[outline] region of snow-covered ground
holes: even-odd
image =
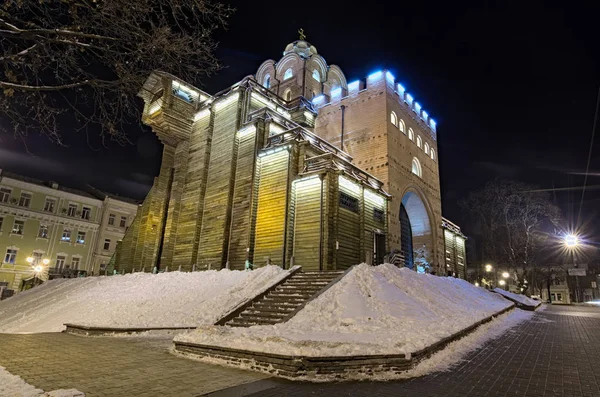
[[[277,282],[289,272],[275,266],[268,266],[252,271],[233,271],[227,270],[195,272],[191,273],[175,272],[157,274],[139,273],[124,275],[52,280],[32,289],[0,302],[0,332],[10,333],[25,332],[58,332],[64,329],[63,323],[110,327],[159,327],[196,326],[202,324],[212,324],[238,305]]]
[[[412,353],[432,344],[514,304],[496,294],[459,279],[420,274],[405,268],[399,268],[388,264],[374,267],[362,264],[355,267],[340,281],[308,305],[287,323],[246,328],[203,326],[194,331],[176,336],[176,340],[204,344],[283,354],[312,356],[385,354]]]
[[[83,397],[85,394],[74,389],[70,389],[66,390],[62,389],[53,391],[46,393],[42,390],[35,387],[25,382],[21,377],[14,375],[7,371],[4,367],[0,366],[0,396],[21,397]]]
[[[539,306],[542,302],[528,297],[524,295],[520,294],[516,294],[505,290],[500,288],[495,288],[493,291],[506,297],[513,300],[525,305],[535,307]]]

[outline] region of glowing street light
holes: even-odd
[[[475,284],[473,284],[477,287],[478,287],[480,286],[479,282],[475,282]]]
[[[506,284],[505,280],[501,280],[497,283],[499,283],[499,285],[504,286]]]
[[[34,271],[39,274],[40,273],[43,271],[43,266],[39,265],[38,265],[34,267]]]
[[[485,264],[485,268],[486,272],[491,272],[493,268],[491,264],[487,264],[486,266]]]
[[[509,276],[510,276],[508,272],[503,272],[502,275],[503,278],[509,278]]]
[[[33,263],[34,259],[33,257],[27,257],[26,260],[28,263]]]
[[[564,239],[564,243],[567,248],[574,248],[578,246],[579,245],[579,241],[578,236],[577,236],[573,234],[567,234]]]

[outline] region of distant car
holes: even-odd
[[[598,306],[600,306],[600,300],[591,300],[593,301],[584,302],[587,304]]]

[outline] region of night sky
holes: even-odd
[[[600,7],[594,9],[571,2],[512,1],[463,3],[372,1],[356,6],[351,2],[286,2],[280,1],[229,1],[237,9],[228,29],[217,34],[220,45],[218,55],[227,68],[209,80],[195,83],[209,93],[214,93],[255,72],[263,60],[280,58],[287,43],[297,39],[297,29],[303,27],[309,41],[329,63],[340,66],[349,82],[382,68],[387,67],[438,123],[439,153],[444,216],[461,225],[468,235],[469,227],[456,201],[496,177],[517,179],[547,188],[568,188],[553,195],[566,214],[565,227],[576,222],[590,142],[600,75],[597,22]],[[161,149],[152,132],[133,123],[129,132],[132,145],[103,147],[94,133],[77,132],[74,127],[64,123],[63,134],[68,147],[57,147],[39,135],[27,138],[28,152],[22,141],[3,135],[0,142],[0,167],[32,177],[55,180],[75,186],[87,182],[105,190],[138,198],[144,197],[158,171]],[[582,217],[592,227],[585,233],[597,241],[600,237],[599,219],[600,190],[593,186],[600,185],[600,152],[596,138]]]

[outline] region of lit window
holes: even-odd
[[[422,177],[422,169],[419,161],[417,158],[413,158],[412,163],[412,173],[418,176],[418,177]]]
[[[104,242],[103,249],[106,250],[110,250],[110,246],[111,240],[109,239],[105,239]]]
[[[115,221],[115,214],[109,214],[108,225],[114,225]]]
[[[7,188],[0,188],[0,203],[6,203],[10,200],[9,199],[11,193],[11,190]]]
[[[70,242],[71,238],[71,233],[70,229],[63,229],[63,232],[61,237],[61,241],[63,241]]]
[[[67,215],[73,217],[76,215],[77,207],[77,205],[75,204],[69,204],[68,208]]]
[[[320,79],[320,75],[319,73],[315,68],[312,73],[312,75],[313,79],[317,81],[318,82],[322,81]]]
[[[55,199],[47,198],[46,198],[44,206],[44,211],[49,212],[54,212],[55,205],[56,201]]]
[[[22,235],[23,235],[24,231],[24,227],[25,221],[19,220],[15,220],[13,226],[11,233],[13,234]]]
[[[290,90],[289,88],[284,91],[284,98],[286,101],[290,101],[291,99],[291,88]]]
[[[85,243],[85,239],[86,233],[81,231],[78,231],[77,238],[76,242],[79,244],[83,244]]]
[[[392,111],[390,115],[390,121],[393,125],[397,127],[398,125],[398,119],[396,113]]]
[[[42,238],[47,239],[48,237],[48,226],[43,224],[40,224],[40,225],[38,233],[38,238]]]
[[[19,202],[19,206],[25,207],[29,207],[31,201],[32,195],[29,193],[21,193],[21,196]]]
[[[15,249],[7,249],[4,259],[4,263],[10,264],[14,264],[16,260],[17,252],[17,250]]]
[[[263,82],[263,86],[268,89],[270,88],[271,84],[270,85],[271,79],[271,78],[270,74],[267,74],[264,78]]]
[[[64,267],[66,260],[66,256],[60,255],[58,255],[56,260],[56,264],[55,266],[58,271],[62,271]]]
[[[90,219],[91,209],[88,207],[83,207],[81,217],[83,219],[88,220]]]
[[[429,150],[430,150],[429,144],[426,142],[424,145],[424,150],[425,154],[429,154]]]
[[[293,72],[291,68],[289,68],[285,71],[284,76],[284,80],[285,80],[289,79],[293,77]]]
[[[122,227],[122,228],[126,227],[126,225],[127,217],[125,216],[121,216],[120,221],[120,227]]]
[[[422,148],[422,140],[420,136],[417,136],[417,140],[416,142],[418,147],[421,148]]]
[[[408,136],[411,141],[414,141],[414,133],[412,129],[413,128],[409,128],[408,132]]]
[[[71,268],[77,270],[79,269],[80,259],[79,257],[73,257],[72,259]]]
[[[430,156],[432,160],[435,160],[436,158],[435,150],[432,147],[430,150]]]
[[[402,133],[406,134],[406,131],[405,122],[401,119],[400,118],[398,126],[401,132],[404,132]]]

